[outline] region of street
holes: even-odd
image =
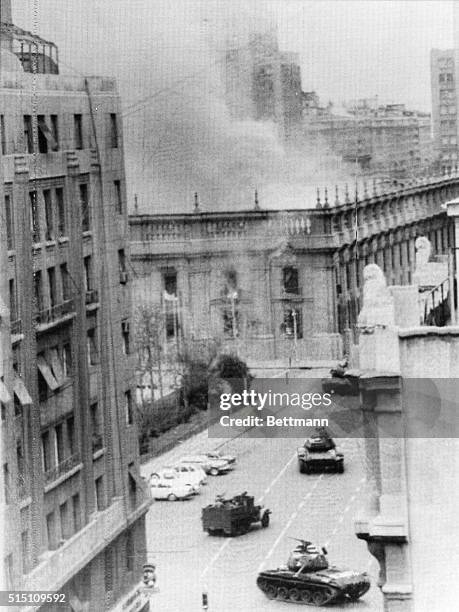
[[[201,597],[204,591],[208,592],[209,612],[252,611],[294,609],[300,605],[268,600],[256,586],[257,573],[262,569],[275,568],[285,563],[296,543],[289,538],[303,538],[327,547],[329,564],[370,573],[372,581],[371,590],[357,603],[333,605],[327,608],[378,612],[382,610],[382,598],[376,585],[378,566],[365,544],[354,536],[353,520],[362,504],[367,488],[362,443],[359,439],[336,439],[338,448],[345,454],[345,474],[299,474],[295,450],[305,439],[266,439],[241,437],[234,440],[209,439],[205,430],[163,456],[154,459],[142,467],[143,476],[148,477],[154,469],[177,460],[183,455],[219,447],[237,457],[236,468],[227,475],[210,478],[200,495],[183,502],[155,502],[147,515],[147,547],[149,560],[156,562],[159,592],[152,597],[151,609],[165,612],[202,611]],[[271,522],[267,530],[254,525],[248,534],[235,538],[210,536],[201,529],[201,509],[221,494],[230,497],[244,491],[255,496],[255,500],[272,510]]]

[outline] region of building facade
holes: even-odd
[[[65,592],[68,610],[141,610],[144,596],[138,589],[145,556],[145,516],[150,502],[140,477],[137,433],[132,405],[134,365],[130,356],[129,330],[131,311],[125,182],[120,100],[112,78],[60,76],[56,46],[12,25],[10,3],[2,1],[2,34],[0,95],[2,146],[2,233],[1,332],[3,352],[2,402],[4,538],[2,570],[4,589]]]
[[[328,149],[339,156],[358,174],[387,176],[403,179],[430,173],[433,159],[430,115],[409,110],[402,104],[381,105],[371,104],[365,100],[348,107],[346,114],[334,114],[331,107],[321,107],[317,98],[309,94],[305,101],[306,107],[304,111],[303,130],[303,138],[314,150],[314,146],[319,150]]]
[[[454,50],[444,50],[432,49],[431,54],[431,83],[432,105],[432,121],[435,157],[441,170],[446,171],[458,165],[458,152],[457,93],[457,58]]]
[[[455,176],[429,179],[390,189],[376,182],[358,194],[324,192],[313,208],[284,211],[262,210],[256,197],[252,211],[207,213],[198,209],[187,215],[130,215],[131,258],[134,271],[133,288],[136,303],[148,302],[162,305],[165,316],[170,318],[164,338],[170,343],[179,342],[181,338],[223,338],[246,358],[257,359],[291,358],[304,361],[338,359],[348,347],[349,333],[354,331],[361,305],[364,267],[370,263],[378,264],[392,283],[410,284],[415,268],[415,241],[418,236],[427,236],[432,242],[433,254],[438,257],[446,255],[455,244],[450,221],[440,204],[459,194],[459,179]],[[169,308],[175,309],[175,321]]]

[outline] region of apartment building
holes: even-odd
[[[456,55],[454,50],[444,50],[432,49],[431,54],[431,78],[433,135],[434,141],[435,155],[441,169],[447,172],[458,164],[458,127],[457,122]]]
[[[120,100],[114,80],[101,77],[60,76],[57,46],[11,24],[11,2],[2,2],[0,85],[1,133],[1,290],[0,336],[2,349],[0,392],[2,428],[3,589],[65,592],[68,610],[99,610],[148,611],[147,597],[139,587],[145,555],[145,517],[150,501],[139,473],[138,439],[132,403],[133,367],[129,341],[131,305],[125,181]],[[48,610],[52,607],[33,604],[23,610]]]

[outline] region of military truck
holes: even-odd
[[[259,522],[264,529],[269,526],[271,511],[265,508],[261,505],[255,505],[253,497],[244,492],[229,499],[225,499],[223,495],[217,495],[215,503],[207,506],[202,509],[202,520],[203,530],[212,535],[223,534],[229,536],[235,536],[242,535],[248,532],[252,524]]]

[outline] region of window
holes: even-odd
[[[96,332],[95,328],[87,329],[87,341],[88,365],[94,365],[98,363],[98,352],[96,338]]]
[[[4,115],[0,115],[0,127],[1,149],[2,155],[6,155],[7,153],[7,146],[6,135],[5,124]]]
[[[52,203],[51,190],[47,189],[43,191],[45,207],[46,234],[46,240],[50,241],[54,239],[53,214]]]
[[[100,415],[98,403],[95,402],[90,405],[91,431],[92,429],[92,446],[93,452],[100,450],[103,446],[103,439],[101,431]]]
[[[80,200],[82,219],[82,232],[90,231],[90,209],[88,193],[88,185],[84,183],[79,185]]]
[[[56,198],[57,217],[58,223],[58,236],[61,237],[65,236],[66,234],[65,211],[64,196],[63,188],[56,188],[55,192]]]
[[[4,199],[5,207],[5,221],[6,225],[7,247],[8,250],[12,250],[14,247],[14,234],[13,213],[11,205],[11,199],[10,195],[5,195]]]
[[[92,265],[91,256],[87,256],[85,257],[84,258],[84,269],[85,277],[84,275],[85,283],[85,289],[87,292],[92,290]]]
[[[51,444],[50,431],[46,429],[46,431],[42,433],[41,438],[42,460],[42,466],[45,473],[51,470],[52,466],[52,448]]]
[[[123,354],[125,355],[129,355],[130,353],[130,330],[129,321],[126,321],[126,320],[121,322],[122,340],[122,346]]]
[[[61,540],[65,540],[69,538],[71,534],[70,520],[69,511],[69,506],[67,500],[59,506],[60,521],[61,533]]]
[[[31,225],[31,230],[34,243],[40,243],[40,234],[39,211],[38,206],[37,191],[33,191],[29,192],[30,210],[31,215],[30,219]]]
[[[41,275],[41,270],[37,270],[33,275],[34,295],[36,308],[39,313],[43,308],[43,285]]]
[[[46,515],[47,534],[48,544],[48,550],[55,550],[57,547],[57,539],[55,519],[54,511]]]
[[[52,115],[50,116],[51,124],[51,131],[52,137],[54,141],[54,145],[53,150],[58,151],[59,149],[59,135],[58,116],[56,115]]]
[[[288,306],[284,309],[284,314],[283,321],[281,325],[281,332],[284,336],[284,337],[296,340],[297,339],[301,339],[303,337],[302,328],[302,314],[299,309]]]
[[[55,267],[51,267],[47,270],[49,290],[49,294],[50,306],[52,307],[56,306],[57,302],[56,281]]]
[[[124,285],[127,281],[126,260],[125,253],[124,249],[120,249],[118,252],[118,261],[119,265],[120,283]]]
[[[10,321],[16,321],[17,317],[17,300],[15,283],[15,279],[9,279],[9,295],[10,317]]]
[[[163,279],[164,289],[167,294],[175,296],[177,295],[177,273],[174,271],[163,272]]]
[[[21,441],[18,441],[16,445],[16,451],[18,470],[18,475],[20,483],[24,483],[25,467],[25,462],[24,455],[23,446]]]
[[[118,146],[118,131],[117,116],[115,113],[111,113],[110,116],[110,144],[111,148],[117,148]]]
[[[14,575],[13,554],[11,553],[5,557],[4,561],[5,583],[6,581],[5,588],[12,590],[14,587]]]
[[[24,151],[30,154],[34,152],[33,130],[32,115],[24,115],[23,119],[24,125]]]
[[[60,269],[62,288],[62,295],[63,301],[68,301],[71,297],[70,278],[67,265],[68,264],[64,263],[60,265]]]
[[[64,461],[65,457],[64,433],[63,427],[63,423],[59,423],[55,428],[56,446],[56,459],[58,465]]]
[[[82,118],[82,114],[74,114],[74,145],[75,149],[79,150],[83,149],[83,141]]]
[[[62,351],[62,355],[63,373],[65,377],[69,377],[72,372],[72,359],[71,346],[70,342],[63,344]]]
[[[134,534],[132,529],[127,531],[126,538],[126,569],[129,573],[134,570],[135,560],[134,537]]]
[[[116,209],[119,215],[123,213],[123,207],[121,189],[121,184],[119,180],[115,180],[114,183],[115,189],[116,205]]]
[[[78,493],[72,496],[73,523],[73,529],[75,533],[81,529],[81,516],[80,497]]]
[[[38,149],[40,153],[48,153],[48,145],[47,132],[49,132],[48,128],[46,124],[45,117],[44,115],[37,115],[38,139]]]
[[[22,559],[22,568],[23,574],[27,574],[30,569],[30,543],[29,530],[25,529],[21,534]]]
[[[136,481],[133,475],[135,472],[135,463],[130,463],[128,467],[128,482],[129,492],[128,490],[129,500],[131,508],[135,508],[137,499],[137,486]]]
[[[283,288],[286,293],[298,295],[299,294],[298,269],[293,267],[283,267]]]
[[[133,416],[133,407],[132,402],[131,391],[129,390],[125,392],[125,407],[126,421],[127,425],[132,425],[134,421]]]
[[[105,507],[105,497],[104,482],[104,478],[105,477],[101,476],[95,479],[95,484],[96,506],[98,511],[102,511]]]
[[[3,466],[3,474],[4,492],[4,496],[5,504],[9,504],[10,502],[11,485],[10,480],[10,474],[9,467],[8,463],[4,463]]]
[[[69,453],[70,456],[76,452],[76,443],[75,432],[74,417],[72,416],[67,418],[66,424],[67,426],[67,437]]]

